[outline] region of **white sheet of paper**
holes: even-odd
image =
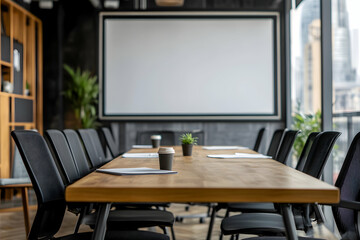
[[[235,153],[235,155],[245,158],[273,158],[270,156],[265,155],[261,154],[257,154],[241,153]]]
[[[158,158],[158,153],[126,153],[121,156],[124,158]]]
[[[162,174],[173,174],[177,173],[176,171],[162,170],[150,168],[142,167],[140,168],[122,168],[102,169],[98,169],[95,171],[99,172],[117,175],[143,175]]]
[[[203,149],[206,150],[241,150],[248,149],[248,147],[232,146],[204,146]]]
[[[149,149],[153,148],[152,145],[133,145],[132,148],[135,149]]]
[[[237,159],[254,158],[271,158],[271,157],[260,154],[248,154],[244,155],[232,154],[217,154],[215,155],[209,155],[206,157],[212,158],[229,159]]]

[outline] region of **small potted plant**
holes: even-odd
[[[197,143],[197,137],[193,137],[191,133],[185,133],[180,136],[180,140],[182,144],[183,156],[190,156],[192,155],[192,151],[193,145],[196,145]]]
[[[29,96],[30,94],[30,86],[28,82],[26,82],[25,87],[25,91],[24,92],[26,96]]]

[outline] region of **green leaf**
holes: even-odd
[[[99,89],[97,81],[97,76],[92,76],[90,71],[82,71],[78,66],[75,70],[68,65],[64,64],[64,69],[67,73],[69,77],[65,84],[66,87],[63,94],[71,106],[74,112],[76,117],[81,120],[82,126],[84,128],[94,128],[100,125],[96,121],[97,117],[96,110],[97,98],[99,93]]]
[[[295,141],[293,147],[294,151],[294,155],[298,158],[299,157],[301,153],[305,143],[308,136],[311,132],[320,132],[321,130],[321,112],[319,111],[314,114],[303,114],[298,112],[293,115],[293,123],[292,128],[297,129],[302,131],[298,136]]]
[[[197,142],[198,138],[196,137],[192,137],[192,134],[190,133],[185,133],[181,135],[179,139],[182,143],[183,144],[190,144],[197,145]]]

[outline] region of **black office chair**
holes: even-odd
[[[288,160],[289,154],[290,152],[297,135],[300,131],[298,130],[289,130],[285,132],[284,136],[279,148],[278,152],[275,157],[274,159],[286,165]]]
[[[91,161],[89,161],[84,150],[81,140],[75,130],[69,129],[64,129],[63,132],[67,141],[72,155],[75,162],[76,162],[80,176],[82,177],[90,173],[92,168],[95,168],[95,166],[92,166]]]
[[[81,161],[79,161],[80,164],[81,174],[78,166],[78,162],[74,160],[73,155],[68,142],[62,132],[58,130],[48,130],[45,132],[45,136],[51,151],[53,154],[56,165],[63,180],[64,185],[67,186],[72,183],[79,179],[83,176],[87,175],[90,171],[89,167],[86,167],[86,169],[82,169]],[[92,206],[88,204],[82,203],[68,203],[68,211],[69,211],[77,215],[80,214],[77,224],[74,232],[77,233],[84,216],[87,212],[91,210]]]
[[[281,214],[267,213],[245,213],[243,214],[237,215],[225,218],[221,224],[222,233],[226,235],[247,234],[259,234],[264,235],[285,234],[285,228]],[[316,136],[311,147],[304,165],[303,172],[317,178],[320,178],[321,174],[337,138],[340,136],[340,132],[333,132],[329,131],[320,133]],[[309,204],[301,205],[295,205],[296,209],[301,209],[295,213],[295,220],[297,224],[297,228],[300,229],[305,230],[310,227],[311,223],[309,225],[310,217]],[[303,215],[299,215],[300,212]]]
[[[163,130],[165,131],[138,131],[137,134],[136,143],[140,145],[151,145],[151,136],[154,135],[160,135],[162,136],[161,143],[162,146],[172,146],[176,145],[175,132],[171,131],[167,131]]]
[[[28,238],[29,240],[42,239],[57,239],[53,236],[59,231],[65,212],[66,206],[64,194],[65,194],[65,187],[48,147],[44,139],[38,132],[19,130],[11,133],[12,136],[19,150],[32,183],[37,197],[38,205],[37,211]],[[160,239],[169,240],[168,236],[152,232],[138,231],[112,231],[107,233],[106,239]],[[73,234],[58,239],[74,240],[77,239],[91,239],[92,232],[86,232],[88,233]]]
[[[115,158],[122,154],[122,152],[120,152],[119,147],[116,143],[116,142],[109,128],[103,127],[100,129],[100,133],[104,136],[106,143],[106,144],[109,149],[113,159],[114,158]]]
[[[88,158],[92,164],[93,167],[96,168],[100,167],[109,161],[105,156],[100,140],[95,129],[79,129],[78,132],[81,138],[88,157]]]
[[[113,159],[112,156],[108,156],[108,158],[105,153],[105,149],[104,147],[105,145],[101,142],[100,137],[98,133],[95,129],[85,129],[85,131],[89,134],[87,135],[91,138],[91,142],[92,141],[98,156],[99,156],[101,159],[104,155],[105,159],[103,162],[105,163]]]
[[[108,225],[109,229],[137,229],[143,227],[159,226],[163,229],[166,227],[172,227],[174,220],[174,216],[169,212],[151,209],[143,210],[131,209],[133,210],[121,210],[111,211],[108,218]],[[46,136],[56,157],[57,165],[60,166],[60,174],[65,176],[65,185],[71,184],[79,178],[80,178],[76,163],[73,158],[65,136],[60,130],[46,130]],[[78,225],[82,224],[92,225],[95,221],[96,215],[89,213],[88,209],[84,209],[81,213]],[[88,208],[89,204],[76,204],[77,207],[81,206],[84,208]],[[77,226],[75,231],[79,230]]]
[[[273,158],[275,158],[277,154],[281,143],[284,135],[287,130],[285,129],[279,129],[274,131],[272,138],[269,145],[268,150],[266,155],[270,156]]]
[[[259,149],[263,136],[266,129],[267,128],[261,128],[258,133],[253,150],[257,152],[259,151]]]
[[[213,226],[215,219],[216,211],[226,208],[225,218],[229,216],[231,212],[252,213],[278,213],[278,210],[274,203],[264,203],[222,203],[215,207],[215,212],[214,209],[211,216],[211,220],[209,224],[207,239],[210,240]],[[296,170],[302,170],[312,145],[316,137],[320,133],[316,132],[312,132],[308,137],[298,161]],[[274,132],[275,139],[277,134],[281,133],[282,134],[284,130],[278,130]]]
[[[360,132],[354,137],[346,156],[338,177],[335,184],[340,190],[340,203],[332,206],[332,210],[335,221],[340,234],[341,234],[342,239],[355,240],[360,239],[359,228],[359,223],[360,203],[359,199],[360,191],[360,173],[359,175],[360,167]],[[254,238],[248,238],[245,240],[285,240],[285,237],[256,237]],[[320,240],[315,238],[300,237],[301,240]],[[323,219],[319,216],[318,217],[317,221],[323,224]]]
[[[64,180],[64,185],[68,185],[72,183],[81,178],[77,165],[77,164],[73,159],[72,154],[67,141],[65,137],[61,131],[57,130],[47,130],[45,133],[45,138],[49,144],[49,146],[52,151],[54,158],[59,169],[60,174]]]

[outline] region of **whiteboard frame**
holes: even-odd
[[[280,65],[281,61],[280,46],[280,14],[277,12],[247,12],[225,11],[216,11],[212,12],[208,11],[195,12],[191,12],[151,11],[146,12],[100,12],[99,17],[99,116],[100,120],[136,121],[200,121],[210,121],[223,120],[227,121],[246,120],[282,120],[281,100],[282,98],[281,85],[281,72]],[[103,68],[104,56],[104,31],[103,27],[105,18],[130,17],[178,17],[182,16],[191,17],[232,17],[252,18],[257,17],[262,18],[266,17],[275,19],[274,25],[276,28],[274,34],[276,49],[274,63],[276,63],[275,75],[276,75],[274,90],[274,114],[242,114],[234,115],[236,114],[226,115],[222,114],[212,115],[151,115],[147,114],[145,115],[104,115],[104,94],[103,90],[104,82],[103,76],[104,76]]]

